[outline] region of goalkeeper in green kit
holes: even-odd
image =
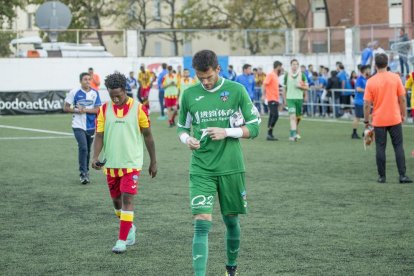
[[[193,151],[190,166],[190,202],[192,213],[194,217],[194,235],[192,249],[193,267],[196,276],[205,276],[208,257],[208,234],[212,224],[212,215],[214,203],[217,195],[226,229],[226,248],[227,252],[226,275],[237,275],[237,261],[240,245],[240,231],[239,214],[245,214],[247,210],[245,179],[245,167],[239,138],[253,138],[258,135],[260,119],[257,111],[244,87],[238,83],[219,77],[220,68],[216,54],[209,50],[202,50],[194,55],[192,65],[200,82],[188,88],[182,98],[177,131],[180,141]]]

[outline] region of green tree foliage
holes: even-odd
[[[188,3],[180,13],[184,27],[211,29],[219,30],[222,29],[229,29],[224,36],[222,32],[217,34],[222,40],[229,39],[234,42],[234,45],[240,45],[248,50],[250,54],[254,55],[260,53],[265,49],[271,49],[276,46],[283,37],[283,33],[276,31],[278,29],[292,26],[293,16],[294,11],[289,0],[263,0],[259,1],[241,0],[230,0],[221,2],[212,0],[202,2],[195,0],[189,0]]]
[[[0,0],[0,57],[9,57],[12,53],[9,44],[12,39],[17,36],[13,33],[8,31],[2,30],[4,26],[10,29],[12,20],[16,17],[16,8],[23,7],[26,1],[20,0]]]
[[[115,19],[122,11],[116,8],[120,1],[112,0],[59,0],[68,6],[72,14],[72,20],[69,29],[96,29],[96,38],[101,46],[106,47],[103,37],[102,28],[102,19]],[[72,42],[76,42],[77,38],[76,32],[63,32],[59,37],[59,41]],[[85,31],[80,34],[79,38],[80,42],[86,39],[94,39],[90,32]],[[30,0],[30,3],[35,4],[42,4],[44,0]]]
[[[145,32],[150,24],[158,20],[154,16],[150,15],[150,9],[155,7],[153,6],[154,0],[122,0],[118,2],[117,10],[124,11],[119,17],[122,27],[128,29],[137,29],[142,30],[139,37],[141,46],[141,56],[145,56],[145,53],[149,34]]]

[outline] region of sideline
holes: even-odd
[[[73,137],[65,136],[41,136],[39,137],[0,137],[0,140],[34,140],[51,139],[64,139],[71,138]]]
[[[56,134],[68,136],[73,136],[73,133],[62,132],[56,131],[44,130],[40,129],[26,128],[22,127],[18,127],[6,125],[0,125],[0,128],[14,129],[18,130],[22,130],[36,132],[52,134]]]

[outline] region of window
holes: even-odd
[[[388,0],[389,22],[390,25],[400,25],[403,23],[402,20],[403,15],[402,4],[402,0]]]
[[[27,29],[31,30],[33,27],[33,13],[28,13],[27,16]]]
[[[153,16],[155,20],[161,20],[161,2],[160,0],[156,0],[154,1],[153,2]]]
[[[157,41],[154,44],[154,56],[159,57],[163,56],[162,55],[162,46],[161,42]]]
[[[326,26],[326,9],[323,0],[315,0],[313,1],[312,2],[313,22],[313,27],[316,28],[325,28]]]

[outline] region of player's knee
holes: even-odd
[[[122,196],[122,202],[123,208],[128,209],[128,208],[133,206],[133,203],[134,195],[127,193],[123,193]]]
[[[236,215],[224,215],[223,218],[223,220],[226,226],[229,227],[236,227],[239,223],[239,217]]]
[[[201,220],[212,221],[212,215],[210,214],[196,214],[198,215],[194,215],[194,220]]]

